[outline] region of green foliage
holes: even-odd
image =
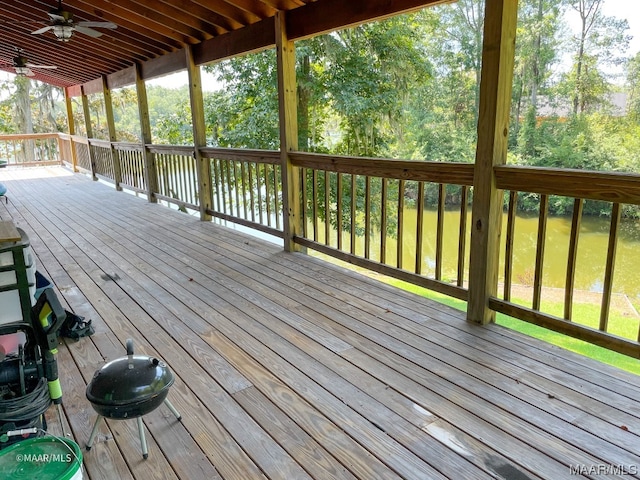
[[[12,81],[7,81],[0,84],[0,112],[0,133],[46,133],[66,130],[66,110],[62,101],[63,95],[60,89],[37,81],[33,81],[26,77],[15,76]]]
[[[225,90],[207,96],[205,108],[207,124],[211,130],[211,142],[213,146],[240,148],[279,149],[279,130],[277,80],[275,50],[268,50],[255,54],[235,58],[205,69],[215,74],[226,86]]]
[[[629,97],[627,113],[629,117],[629,119],[637,123],[640,123],[640,52],[638,52],[629,62],[627,66],[627,84]]]

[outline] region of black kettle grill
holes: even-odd
[[[144,355],[134,355],[133,341],[129,338],[126,343],[127,356],[109,362],[96,371],[86,390],[86,397],[98,414],[85,450],[90,450],[98,430],[99,422],[102,417],[120,420],[132,418],[137,418],[143,458],[148,458],[148,451],[143,427],[142,416],[152,411],[164,403],[179,421],[182,417],[167,398],[170,386],[174,383],[174,376],[166,364],[158,359]]]

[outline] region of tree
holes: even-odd
[[[627,69],[628,104],[627,113],[632,121],[634,121],[640,124],[640,51],[628,62]]]
[[[557,60],[558,33],[563,6],[556,0],[522,0],[519,5],[515,66],[514,71],[512,113],[513,117],[511,131],[512,139],[519,139],[519,149],[528,155],[536,154],[533,148],[535,132],[535,120],[537,116],[538,102],[538,96],[543,85],[550,77],[552,64]],[[523,107],[525,111],[525,120],[524,131],[520,133],[520,119],[522,115]]]
[[[479,92],[482,56],[482,44],[484,24],[484,0],[460,0],[453,5],[446,5],[442,7],[440,13],[442,26],[445,39],[440,39],[442,52],[443,66],[450,72],[460,71],[461,68],[472,74],[474,79],[473,84],[474,102],[472,107],[474,114],[474,126],[477,122],[477,115],[479,103]]]
[[[208,71],[215,74],[225,86],[224,90],[211,97],[214,101],[207,101],[206,116],[207,124],[216,129],[213,133],[214,146],[241,148],[279,149],[279,129],[277,83],[276,56],[274,49],[261,52],[231,59],[212,66],[203,67]]]
[[[579,32],[572,40],[575,52],[573,70],[566,80],[572,88],[573,115],[586,111],[588,107],[593,105],[593,99],[602,98],[602,87],[605,76],[600,69],[606,65],[620,65],[624,60],[621,54],[627,49],[630,38],[625,32],[629,29],[627,21],[605,16],[602,12],[602,6],[605,0],[569,0],[570,7],[577,13],[579,20]]]

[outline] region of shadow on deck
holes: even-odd
[[[142,461],[135,420],[104,422],[92,451],[84,453],[85,479],[365,479],[576,478],[576,473],[595,478],[604,473],[628,478],[640,475],[640,378],[493,325],[482,327],[466,323],[463,313],[302,254],[285,254],[280,247],[128,195],[61,168],[2,170],[0,178],[9,188],[7,205],[0,201],[0,217],[12,219],[28,233],[42,271],[54,282],[61,300],[75,312],[93,320],[96,335],[61,345],[58,362],[63,389],[66,430],[84,448],[96,415],[85,397],[86,384],[105,361],[124,355],[125,339],[134,338],[139,353],[160,356],[177,376],[168,397],[184,417],[179,424],[164,405],[145,417],[150,458]],[[48,415],[50,432],[61,433],[53,407]]]

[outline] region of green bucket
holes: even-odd
[[[0,478],[16,480],[82,480],[82,454],[78,445],[69,439],[50,436],[27,439],[0,451]]]

